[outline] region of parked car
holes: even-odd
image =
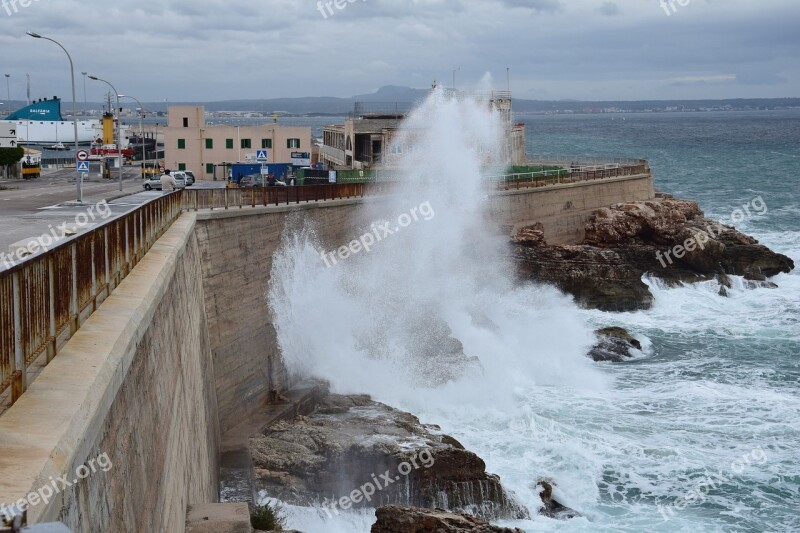
[[[185,186],[191,186],[195,181],[193,174],[189,171],[174,171],[170,173],[176,180],[183,179],[185,183]]]
[[[257,174],[243,175],[239,182],[239,188],[257,188],[264,187],[264,176]]]
[[[143,188],[148,191],[151,190],[162,190],[161,180],[161,176],[156,176],[145,179],[143,183]],[[175,172],[171,174],[175,180],[178,188],[181,189],[186,187],[186,180],[184,175],[178,175],[182,173]]]

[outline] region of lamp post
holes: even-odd
[[[86,86],[86,80],[87,72],[85,71],[80,72],[83,76],[84,99],[85,108],[84,111],[85,113],[88,109],[88,104]]]
[[[66,48],[57,41],[48,37],[38,34],[34,32],[28,31],[26,35],[39,39],[44,39],[52,42],[59,46],[64,51],[68,58],[70,66],[72,93],[72,110],[74,130],[74,146],[77,153],[79,148],[78,127],[78,122],[76,110],[76,94],[75,83],[74,66],[72,58]],[[76,181],[77,185],[77,202],[82,204],[82,174],[78,172],[78,177]],[[7,78],[10,76],[6,74]]]
[[[119,101],[120,95],[111,83],[106,80],[99,78],[95,76],[89,75],[89,79],[106,83],[113,91],[116,98],[117,118],[117,142],[118,164],[119,190],[122,191],[122,152],[121,125],[121,121]]]
[[[9,103],[10,106],[10,74],[6,73],[5,75],[7,82],[7,100]]]
[[[139,116],[140,136],[139,141],[142,146],[142,164],[145,160],[145,146],[143,134],[143,125],[142,120],[144,112],[144,108],[142,103],[136,98],[132,96],[120,94],[118,98],[128,98],[132,99],[138,103],[140,107],[137,109]]]

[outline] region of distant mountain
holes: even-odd
[[[515,113],[570,113],[624,111],[632,112],[725,109],[739,110],[752,109],[770,109],[794,107],[800,107],[800,98],[782,98],[778,99],[691,100],[659,101],[599,101],[595,102],[571,100],[547,101],[515,99],[513,104]],[[428,95],[430,89],[421,89],[399,86],[385,86],[372,93],[358,95],[348,98],[318,97],[283,98],[260,100],[235,100],[204,103],[208,111],[253,111],[271,113],[275,111],[281,111],[293,114],[344,115],[352,111],[356,102],[414,103]]]
[[[362,94],[347,98],[331,97],[307,97],[248,100],[232,100],[208,102],[170,102],[169,105],[204,105],[207,111],[232,111],[237,112],[248,111],[269,114],[280,112],[296,115],[342,116],[352,112],[356,102],[380,103],[414,103],[426,97],[430,90],[399,86],[384,86],[372,93]],[[515,99],[513,104],[515,113],[564,113],[621,112],[661,112],[666,111],[727,109],[734,110],[794,108],[800,108],[800,98],[780,98],[773,99],[693,100],[657,101],[599,101],[595,102],[571,100],[548,101]],[[167,102],[145,103],[145,108],[152,111],[166,111]],[[87,106],[91,109],[102,109],[102,104],[91,103]],[[84,103],[78,103],[78,109],[85,109]],[[13,104],[7,107],[16,109]],[[64,106],[65,113],[68,106]]]

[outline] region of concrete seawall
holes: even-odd
[[[198,247],[194,233],[194,215],[184,215],[178,220],[63,349],[15,405],[0,418],[0,502],[12,503],[62,477],[71,484],[79,467],[106,453],[113,466],[106,473],[100,469],[72,486],[64,488],[48,502],[30,506],[29,522],[61,521],[76,532],[127,531],[183,531],[187,503],[214,501],[217,497],[219,429],[212,363],[204,309]]]
[[[272,391],[282,391],[291,386],[279,353],[273,322],[266,298],[274,254],[284,234],[311,223],[326,250],[345,244],[359,233],[358,211],[363,202],[380,202],[379,197],[305,204],[184,213],[75,335],[14,406],[0,417],[0,503],[12,503],[63,476],[72,481],[79,466],[105,453],[115,465],[107,472],[96,472],[56,495],[51,501],[32,506],[29,515],[31,522],[62,521],[75,532],[122,531],[183,531],[187,506],[217,501],[220,439],[270,400]],[[652,177],[637,176],[497,193],[489,200],[489,217],[500,226],[518,227],[541,221],[551,242],[578,241],[590,211],[613,203],[653,198]]]
[[[350,240],[355,235],[357,220],[355,213],[363,199],[331,201],[321,204],[302,204],[296,206],[257,208],[199,213],[197,225],[198,240],[202,254],[202,265],[211,348],[214,358],[221,430],[225,432],[243,421],[250,411],[267,402],[270,390],[286,390],[289,385],[284,366],[281,362],[273,324],[275,320],[265,302],[274,253],[280,244],[284,232],[302,228],[306,223],[314,226],[320,241],[338,246]]]
[[[634,175],[593,181],[554,185],[531,192],[527,189],[505,191],[497,193],[492,197],[490,210],[492,219],[500,224],[511,225],[518,228],[537,222],[543,223],[546,240],[552,244],[573,244],[582,241],[584,237],[584,226],[593,210],[619,203],[653,199],[655,194],[652,176]]]

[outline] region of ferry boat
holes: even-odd
[[[67,145],[74,144],[75,138],[73,120],[64,120],[61,114],[61,100],[56,97],[52,99],[44,99],[36,101],[6,116],[0,123],[12,123],[15,127],[18,145]],[[95,139],[95,128],[100,125],[99,120],[78,120],[78,144],[89,144]]]

